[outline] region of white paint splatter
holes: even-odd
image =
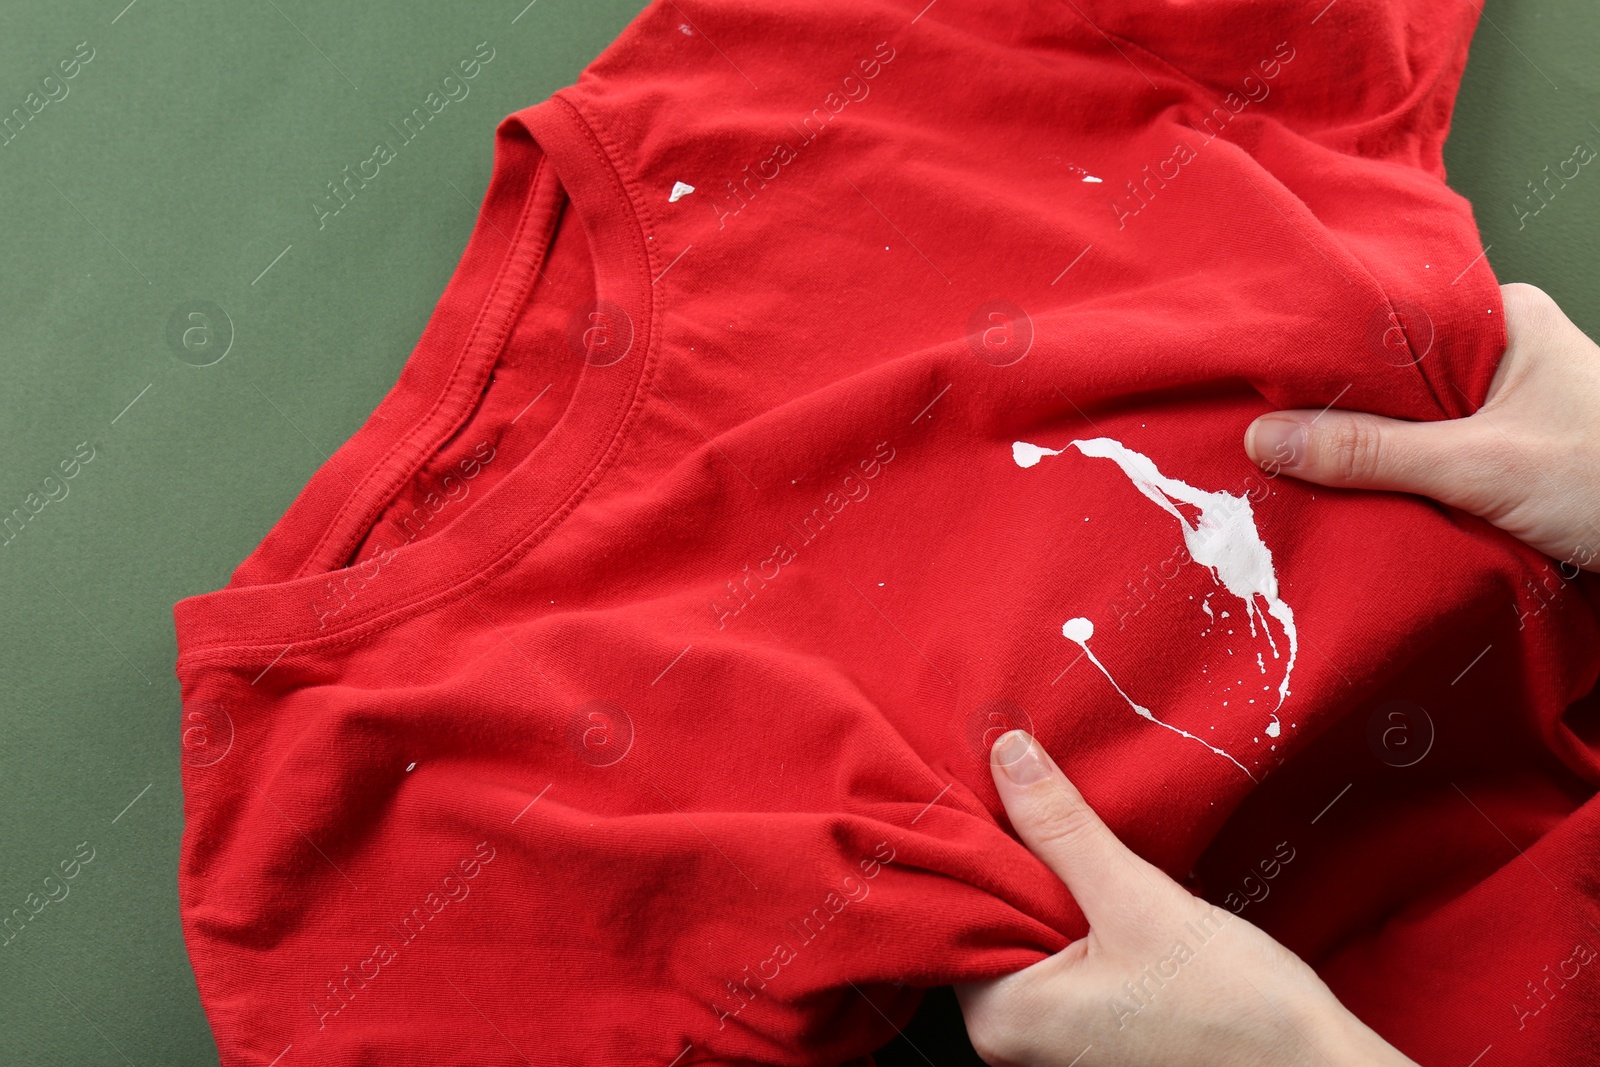
[[[1278,693],[1277,708],[1286,700],[1297,652],[1297,636],[1292,609],[1278,596],[1278,585],[1271,554],[1258,532],[1248,497],[1201,490],[1164,475],[1149,458],[1107,437],[1069,442],[1085,456],[1113,460],[1140,493],[1178,521],[1190,558],[1208,567],[1214,579],[1245,604],[1253,636],[1258,615],[1275,659],[1281,657],[1266,618],[1276,619],[1288,639],[1288,656]],[[1020,467],[1031,467],[1047,455],[1059,455],[1063,452],[1023,442],[1013,443],[1013,457]],[[1176,505],[1182,503],[1200,512],[1193,524]],[[1271,726],[1279,722],[1274,709]]]
[[[1019,467],[1030,468],[1036,465],[1043,457],[1061,455],[1061,451],[1045,448],[1019,441],[1014,443],[1012,447],[1014,461]]]
[[[1102,183],[1103,179],[1090,175],[1084,175],[1081,180],[1086,183]]]
[[[681,181],[676,181],[669,196],[669,203],[675,203],[685,196],[695,192],[695,187]]]
[[[1077,617],[1066,621],[1062,628],[1063,636],[1079,644],[1087,658],[1103,673],[1122,697],[1139,716],[1151,722],[1164,727],[1186,738],[1192,739],[1215,754],[1222,756],[1232,762],[1254,782],[1254,777],[1242,764],[1226,752],[1209,744],[1202,739],[1155,717],[1151,711],[1132,700],[1086,644],[1093,634],[1093,622],[1087,618]]]

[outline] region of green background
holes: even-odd
[[[303,0],[9,2],[0,16],[0,115],[23,102],[83,40],[95,55],[0,153],[4,378],[0,380],[0,515],[21,506],[85,440],[96,455],[0,554],[0,916],[19,906],[85,840],[95,857],[0,954],[0,1065],[214,1065],[217,1061],[181,940],[174,878],[181,830],[180,727],[170,606],[178,598],[220,587],[322,461],[361,423],[396,377],[463,248],[489,175],[495,122],[572,80],[644,5],[640,0],[546,0],[442,5],[421,0],[331,7]],[[1496,274],[1544,286],[1591,335],[1600,327],[1593,296],[1600,265],[1600,178],[1585,171],[1520,231],[1513,204],[1580,142],[1600,146],[1594,48],[1600,40],[1600,9],[1585,1],[1493,2],[1477,34],[1446,155],[1453,185],[1474,202]],[[464,100],[450,103],[348,206],[319,229],[311,205],[346,165],[353,166],[482,41],[496,50]],[[201,302],[223,309],[189,335],[190,349],[168,343],[168,320]]]

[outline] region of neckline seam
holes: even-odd
[[[471,566],[455,568],[447,578],[373,609],[373,614],[309,634],[304,626],[272,633],[262,632],[238,634],[181,649],[177,665],[254,665],[259,653],[275,653],[281,658],[289,649],[331,651],[352,645],[469,596],[518,563],[577,508],[610,467],[645,403],[645,397],[659,359],[659,334],[655,322],[658,307],[651,281],[650,253],[639,202],[611,152],[579,108],[557,92],[546,101],[545,111],[564,114],[566,131],[585,143],[611,185],[612,206],[621,206],[623,225],[631,224],[635,241],[627,254],[628,296],[643,310],[641,366],[637,376],[613,404],[613,431],[604,440],[596,437],[575,467],[574,486],[563,501],[546,515],[514,532],[500,548],[488,551]],[[548,151],[524,116],[536,110],[529,109],[514,116],[541,150],[541,167],[548,162]],[[322,574],[311,574],[282,581],[262,583],[240,590],[281,588]],[[226,588],[204,596],[216,596],[230,591]],[[326,574],[337,575],[349,568],[339,568]],[[516,257],[514,247],[503,266]]]
[[[366,472],[324,528],[312,550],[283,581],[289,582],[322,574],[333,575],[350,568],[341,564],[324,571],[314,570],[334,542],[352,542],[350,552],[361,543],[363,533],[373,525],[398,492],[461,427],[474,408],[472,392],[462,393],[455,412],[440,416],[458,392],[458,382],[480,362],[485,375],[491,372],[511,333],[479,360],[472,359],[483,334],[501,324],[489,320],[515,317],[515,307],[501,310],[500,301],[507,286],[516,283],[511,276],[519,252],[526,247],[529,218],[535,213],[534,202],[548,168],[548,157],[542,151],[527,189],[509,245],[447,377],[426,413],[417,419]],[[438,418],[441,426],[422,440],[418,431]],[[539,251],[541,260],[548,254],[548,244]],[[370,493],[370,500],[361,504],[362,495]]]

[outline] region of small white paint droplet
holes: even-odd
[[[678,180],[674,185],[669,196],[669,203],[675,203],[683,197],[695,192],[695,187],[686,183]]]
[[[417,762],[412,762],[406,767],[406,771],[409,772],[415,768]]]
[[[1090,175],[1085,175],[1081,180],[1086,183],[1102,183],[1102,179],[1098,177]]]
[[[1265,733],[1270,737],[1279,737],[1281,730],[1281,723],[1276,719],[1265,727]]]
[[[1062,630],[1063,636],[1075,642],[1082,644],[1093,636],[1094,629],[1092,621],[1086,618],[1078,617],[1069,620],[1063,624]]]

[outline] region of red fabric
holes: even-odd
[[[224,1064],[841,1063],[889,1039],[927,986],[1003,974],[1059,949],[1085,930],[1073,900],[1008,831],[984,753],[999,726],[1029,723],[1117,833],[1141,854],[1305,952],[1363,1018],[1423,1063],[1583,1063],[1600,1032],[1596,865],[1600,812],[1594,685],[1600,636],[1588,592],[1487,524],[1412,497],[1319,490],[1255,471],[1239,447],[1245,425],[1266,409],[1337,404],[1416,420],[1463,415],[1480,402],[1505,342],[1498,291],[1465,201],[1445,186],[1440,151],[1477,7],[1457,2],[1073,2],[701,0],[652,4],[571,89],[505,120],[482,213],[461,263],[396,387],[221,590],[177,604],[187,812],[179,886],[187,941]],[[1285,629],[1190,559],[1194,503],[1159,506],[1114,464],[1070,445],[1103,436],[1149,459],[1165,478],[1248,502],[1298,631],[1298,660],[1280,708]],[[1090,661],[1061,628],[1075,617],[1094,623]],[[1012,457],[1017,440],[1062,452],[1024,469]]]

